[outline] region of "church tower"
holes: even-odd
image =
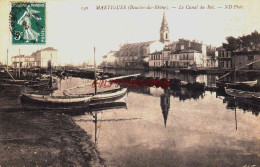
[[[166,22],[165,11],[163,14],[163,19],[161,24],[160,33],[160,42],[164,43],[168,43],[170,42],[169,35],[169,30],[167,20]]]

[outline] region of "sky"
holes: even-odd
[[[256,0],[245,1],[239,0],[220,0],[216,1],[212,0],[207,1],[199,0],[194,1],[186,0],[160,0],[125,1],[81,0],[42,0],[39,2],[46,2],[46,44],[42,45],[11,45],[11,34],[9,28],[10,1],[0,0],[0,19],[1,23],[0,34],[0,61],[6,64],[8,48],[9,62],[10,65],[12,56],[18,55],[20,48],[21,54],[29,55],[38,49],[49,47],[53,47],[58,50],[59,62],[61,65],[66,64],[72,64],[79,65],[85,62],[93,61],[94,54],[93,51],[96,46],[96,57],[99,64],[102,60],[102,56],[111,50],[118,50],[120,45],[125,43],[142,42],[155,40],[159,40],[159,32],[163,14],[164,11],[168,22],[170,33],[170,40],[175,41],[181,38],[202,41],[206,44],[210,44],[217,47],[221,46],[227,36],[232,36],[237,37],[244,34],[248,34],[256,30],[260,33],[260,3]],[[151,6],[157,5],[168,6],[168,9],[153,9],[149,10],[145,9],[131,10],[96,10],[97,5],[118,5]],[[203,6],[214,5],[216,9],[186,9],[187,6],[192,6],[194,5]],[[226,5],[242,5],[243,9],[224,9]],[[181,5],[185,9],[178,9]],[[83,10],[84,6],[89,9]]]

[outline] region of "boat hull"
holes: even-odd
[[[92,97],[74,98],[68,99],[70,98],[53,98],[50,96],[45,96],[39,97],[42,95],[34,95],[26,94],[22,94],[21,97],[21,101],[22,105],[30,104],[31,105],[37,105],[49,107],[54,108],[63,108],[72,107],[76,108],[83,107],[88,107]]]
[[[254,96],[258,96],[256,97],[260,96],[260,92],[253,92],[238,90],[237,89],[225,88],[225,90],[226,94],[227,94],[234,97],[245,98],[252,98]]]
[[[91,102],[92,106],[94,104],[99,104],[112,102],[117,100],[120,99],[125,96],[127,92],[127,88],[124,88],[115,92],[103,93],[95,95],[92,97]]]

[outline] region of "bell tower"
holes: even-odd
[[[169,35],[169,30],[167,21],[165,15],[165,11],[163,14],[163,19],[161,24],[160,33],[160,42],[164,43],[168,43],[170,42]]]

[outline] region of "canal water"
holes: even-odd
[[[92,139],[96,144],[103,158],[105,159],[108,166],[216,166],[231,166],[260,165],[260,125],[259,110],[251,105],[254,102],[246,101],[237,101],[222,92],[199,91],[182,88],[178,90],[157,88],[133,88],[128,90],[126,101],[126,106],[119,108],[111,108],[94,112],[96,113],[82,115],[73,117],[76,123],[84,130],[92,135]],[[176,78],[191,82],[203,82],[209,86],[214,86],[216,75],[169,74],[161,72],[157,72],[154,71],[141,74],[147,77],[170,78]],[[244,80],[251,79],[246,76],[238,76]],[[124,72],[118,75],[123,75],[130,74]]]
[[[112,106],[91,112],[86,111],[83,115],[73,116],[74,122],[88,133],[92,135],[92,140],[96,145],[101,155],[106,161],[106,165],[111,166],[174,166],[178,167],[191,166],[231,166],[260,165],[260,125],[259,108],[255,106],[252,101],[235,100],[231,97],[220,91],[207,91],[191,90],[184,88],[172,89],[168,88],[164,89],[160,88],[132,88],[128,90],[125,98],[124,105],[116,103]],[[202,82],[209,86],[215,86],[215,79],[219,76],[213,75],[205,75],[177,74],[151,71],[149,72],[142,72],[143,77],[167,78],[171,79],[175,78],[190,82]],[[91,83],[92,81],[87,79],[73,78],[69,78],[61,81],[58,85],[59,89],[53,93],[57,95],[62,94],[62,90],[79,85]],[[20,104],[19,97],[9,97],[4,94],[0,96],[1,100],[0,104],[5,107],[14,106]],[[242,75],[237,77],[240,81],[257,79],[260,83],[260,77],[249,75]],[[125,75],[135,73],[139,71],[114,71],[116,75]]]

